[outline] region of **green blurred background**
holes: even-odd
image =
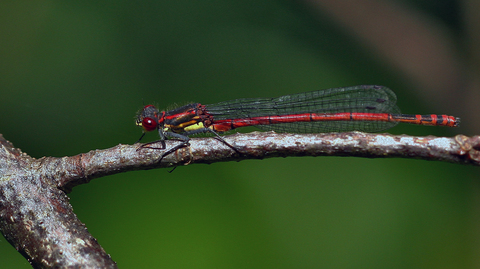
[[[134,116],[144,103],[153,103],[162,108],[192,101],[210,103],[244,97],[270,97],[318,89],[363,84],[379,84],[391,87],[398,95],[399,105],[405,113],[445,113],[462,117],[462,127],[455,129],[401,125],[388,131],[395,134],[453,136],[457,134],[479,134],[473,103],[478,92],[475,77],[478,62],[475,30],[478,26],[472,18],[479,6],[473,1],[289,1],[285,0],[243,1],[185,1],[1,1],[0,6],[0,133],[32,157],[67,156],[137,141],[142,131],[134,125]],[[131,172],[101,178],[75,188],[69,196],[75,212],[121,268],[479,268],[480,233],[478,168],[440,162],[400,159],[372,159],[337,157],[259,159],[258,160],[180,167],[170,174],[164,169]],[[1,268],[30,268],[27,262],[4,238],[0,237]],[[151,133],[145,141],[157,139]]]

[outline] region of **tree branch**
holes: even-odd
[[[63,178],[62,167],[50,167],[60,172],[57,177],[53,171],[46,174],[42,164],[42,159],[36,160],[17,149],[0,135],[0,229],[5,237],[30,263],[35,268],[65,268],[70,267],[99,268],[116,268],[116,264],[91,235],[73,212],[72,207],[69,203],[69,199],[65,193],[54,185],[58,178]]]
[[[374,158],[396,157],[446,161],[452,163],[480,165],[480,136],[470,137],[459,135],[454,138],[434,137],[415,137],[403,135],[375,134],[357,132],[316,134],[277,134],[273,132],[255,132],[247,134],[236,134],[222,137],[239,151],[234,150],[215,138],[195,138],[190,141],[190,145],[162,158],[163,150],[147,148],[141,148],[140,144],[128,145],[120,145],[104,150],[96,150],[70,157],[57,158],[49,157],[34,159],[23,153],[0,135],[0,229],[8,241],[36,268],[76,266],[106,268],[116,268],[116,264],[90,234],[74,213],[66,195],[75,186],[86,183],[94,178],[134,170],[159,168],[200,163],[208,163],[237,160],[295,156],[350,156]],[[166,142],[169,148],[180,142],[171,140]]]
[[[480,142],[480,137],[476,136],[471,138],[461,135],[451,138],[446,138],[430,136],[426,137],[415,137],[404,135],[378,134],[356,132],[342,133],[308,134],[293,134],[287,133],[279,134],[272,132],[254,132],[246,134],[237,134],[224,136],[225,141],[236,148],[241,154],[232,149],[214,137],[204,138],[195,138],[190,140],[190,146],[182,148],[162,159],[164,150],[138,147],[141,144],[129,145],[120,145],[104,150],[96,150],[70,157],[57,158],[45,157],[35,161],[38,171],[45,177],[55,179],[57,187],[68,192],[75,186],[86,183],[95,178],[133,170],[143,170],[166,167],[172,167],[197,163],[208,163],[277,157],[300,156],[351,156],[373,158],[382,158],[395,157],[445,161],[454,163],[480,165],[478,146]],[[173,147],[179,141],[169,140],[167,144],[167,148]]]

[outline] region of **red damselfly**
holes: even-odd
[[[189,104],[170,111],[159,111],[154,105],[146,105],[138,115],[136,124],[144,128],[144,132],[138,141],[142,139],[145,133],[157,130],[161,140],[142,145],[145,147],[157,142],[161,142],[161,150],[166,148],[165,139],[171,138],[184,142],[166,151],[163,156],[167,155],[182,147],[187,146],[189,142],[188,136],[201,133],[212,133],[227,145],[238,152],[235,148],[222,139],[219,134],[239,127],[254,126],[264,130],[272,130],[278,132],[304,133],[339,132],[353,131],[376,132],[391,128],[400,122],[424,125],[457,127],[460,122],[460,118],[446,115],[411,115],[401,114],[396,104],[396,96],[390,89],[383,86],[369,85],[363,85],[354,87],[336,88],[300,93],[273,98],[249,98],[239,99],[208,105],[197,103]]]

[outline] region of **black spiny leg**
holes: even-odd
[[[213,130],[209,128],[203,128],[195,130],[194,130],[183,133],[183,134],[187,136],[192,135],[203,133],[211,133],[215,135],[217,140],[221,141],[223,143],[229,147],[237,153],[237,154],[242,155],[243,155],[238,149],[224,140],[218,133]]]

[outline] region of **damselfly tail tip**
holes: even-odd
[[[455,117],[455,122],[453,126],[455,127],[459,127],[461,122],[461,121],[460,117]]]

